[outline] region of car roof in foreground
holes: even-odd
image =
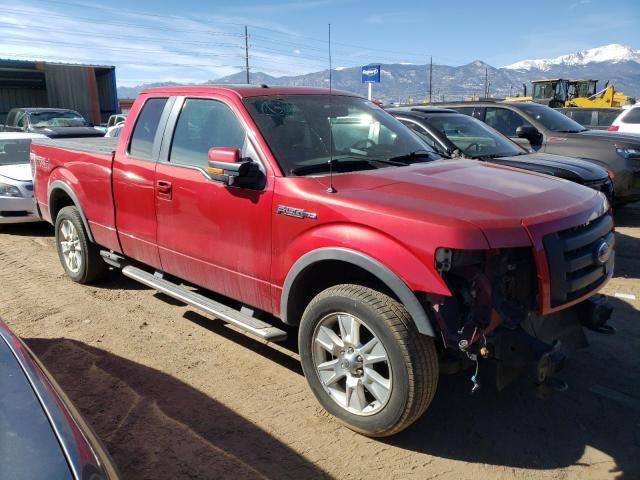
[[[57,438],[34,390],[14,352],[19,346],[13,343],[7,329],[3,330],[0,321],[0,393],[0,443],[3,447],[0,451],[0,478],[72,478],[70,470]]]
[[[248,85],[208,85],[186,86],[156,87],[143,90],[140,95],[155,95],[159,94],[176,95],[228,93],[234,94],[240,98],[263,96],[298,95],[329,95],[357,97],[361,98],[360,96],[350,92],[342,91],[333,89],[312,87],[295,87],[279,86],[257,85]]]

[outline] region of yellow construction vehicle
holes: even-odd
[[[602,91],[596,91],[598,81],[590,79],[586,80],[548,79],[532,81],[533,89],[532,96],[526,96],[526,86],[524,96],[510,97],[505,98],[505,101],[531,101],[547,105],[553,108],[568,107],[618,107],[635,103],[635,98],[626,96],[621,92],[616,92],[614,87],[607,83]]]

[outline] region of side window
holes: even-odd
[[[584,126],[588,126],[592,124],[592,110],[588,109],[582,110],[575,110],[571,111],[571,116],[570,118]]]
[[[183,105],[174,132],[169,161],[173,163],[200,167],[206,169],[208,164],[208,150],[213,147],[234,147],[243,150],[246,137],[244,129],[234,113],[229,107],[220,101],[205,99],[187,99]]]
[[[25,127],[25,123],[26,115],[24,112],[18,112],[18,113],[16,116],[16,126],[20,128],[24,128]]]
[[[152,98],[146,101],[139,114],[132,134],[129,146],[129,154],[134,158],[146,160],[152,160],[153,146],[160,119],[168,98]]]
[[[516,137],[516,130],[519,126],[528,125],[530,124],[516,113],[507,109],[492,107],[487,107],[484,122],[506,136],[511,137]]]
[[[460,113],[470,116],[474,116],[474,108],[476,107],[461,107],[459,108],[455,107],[454,109]]]
[[[9,113],[6,120],[6,125],[9,126],[14,126],[15,122],[16,112],[17,111],[13,110],[9,112]]]
[[[434,139],[426,129],[422,126],[413,122],[408,121],[404,120],[400,120],[404,125],[408,127],[416,133],[417,133],[420,138],[427,143],[436,150],[440,151],[442,149],[436,143]]]
[[[629,124],[640,124],[640,108],[636,107],[630,110],[621,120],[622,123]]]
[[[601,111],[597,111],[596,113],[598,117],[597,124],[599,126],[610,126],[617,117],[621,111],[616,110],[610,111],[603,110]]]

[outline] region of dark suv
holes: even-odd
[[[528,140],[535,151],[586,159],[607,169],[613,181],[614,187],[614,197],[617,204],[622,204],[640,200],[640,136],[588,129],[555,110],[546,106],[528,102],[501,102],[482,101],[478,102],[458,102],[437,104],[441,107],[450,108],[483,121],[506,136]]]
[[[442,155],[446,157],[471,159],[515,167],[566,179],[601,191],[611,199],[613,192],[612,183],[606,170],[592,163],[579,159],[538,152],[532,153],[526,150],[486,124],[450,109],[443,109],[432,107],[404,107],[389,109],[388,112],[417,133]]]

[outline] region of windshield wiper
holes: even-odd
[[[290,173],[294,175],[299,175],[309,173],[320,172],[329,170],[330,166],[330,162],[333,162],[333,165],[350,166],[356,167],[363,166],[370,166],[377,169],[376,163],[381,163],[394,166],[406,166],[409,164],[405,162],[396,161],[392,159],[362,158],[356,159],[334,159],[331,161],[317,163],[313,164],[300,166],[290,170]]]
[[[389,158],[387,161],[392,162],[400,162],[405,160],[409,160],[409,162],[404,162],[405,166],[406,165],[410,164],[415,162],[412,161],[421,158],[433,158],[434,155],[438,157],[438,153],[432,152],[425,150],[417,150],[412,152],[405,154]]]

